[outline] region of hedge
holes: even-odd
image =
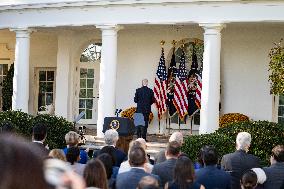
[[[249,121],[243,122],[233,123],[224,128],[220,128],[215,132],[211,134],[206,134],[186,137],[185,142],[182,148],[183,152],[187,153],[191,159],[196,160],[198,156],[200,148],[205,145],[213,145],[217,148],[220,160],[224,154],[235,152],[235,141],[236,137],[239,132],[245,131],[251,134],[252,138],[252,142],[249,151],[249,153],[253,154],[260,157],[262,166],[269,165],[269,158],[273,147],[279,144],[284,144],[284,126],[280,124],[275,123],[266,121]]]
[[[3,111],[5,112],[0,112],[0,128],[3,123],[8,121],[12,123],[15,129],[15,132],[18,133],[23,136],[29,140],[31,140],[33,126],[38,122],[42,122],[46,124],[48,128],[47,136],[46,141],[45,143],[48,144],[49,148],[52,149],[57,148],[61,148],[65,147],[65,140],[64,138],[66,133],[74,129],[73,124],[73,123],[68,121],[62,117],[47,115],[49,114],[40,114],[35,116],[19,111]]]

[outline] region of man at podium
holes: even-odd
[[[142,82],[142,87],[137,89],[136,90],[135,96],[134,98],[134,102],[137,103],[137,108],[136,112],[138,113],[142,113],[144,117],[145,125],[143,128],[142,137],[143,138],[146,140],[147,130],[149,122],[149,116],[151,112],[151,105],[155,102],[153,90],[148,87],[148,81],[147,79],[143,79]]]

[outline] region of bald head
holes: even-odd
[[[142,86],[147,86],[148,84],[148,80],[147,79],[143,79],[142,82]]]

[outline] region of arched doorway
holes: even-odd
[[[78,89],[78,106],[77,104],[79,114],[83,115],[79,123],[84,124],[97,124],[97,118],[98,114],[97,109],[98,109],[99,89],[100,69],[101,53],[101,43],[92,43],[85,48],[81,55],[79,64]]]

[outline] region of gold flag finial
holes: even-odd
[[[165,41],[163,40],[161,40],[160,43],[161,46],[163,47],[165,43]]]

